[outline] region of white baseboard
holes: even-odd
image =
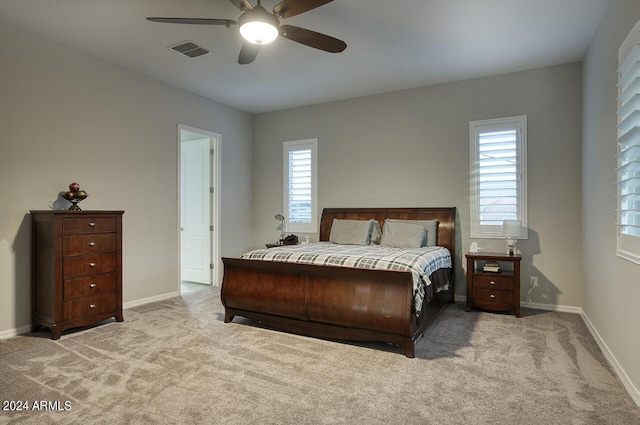
[[[22,334],[29,333],[31,330],[31,325],[27,325],[22,327],[11,329],[4,331],[0,332],[0,340],[11,338],[15,337]]]
[[[584,322],[613,369],[636,404],[636,405],[640,407],[640,390],[635,386],[602,338],[582,308],[580,314]]]
[[[582,308],[580,307],[561,305],[544,304],[538,303],[521,302],[521,307],[529,308],[548,311],[565,312],[563,313],[582,314]]]
[[[180,296],[181,295],[180,291],[176,291],[168,293],[159,295],[146,298],[123,303],[123,309],[127,309],[132,308],[151,303],[165,300]]]

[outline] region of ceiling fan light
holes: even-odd
[[[249,42],[256,44],[268,44],[275,40],[278,36],[278,30],[276,27],[269,23],[258,21],[254,21],[248,22],[240,26],[240,32],[243,38]]]

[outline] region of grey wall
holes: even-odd
[[[581,262],[581,225],[580,172],[582,81],[580,62],[564,65],[397,92],[258,115],[254,116],[253,215],[255,248],[278,238],[279,232],[273,216],[282,210],[282,141],[318,138],[319,172],[319,207],[454,206],[458,208],[458,255],[469,247],[469,121],[518,115],[528,115],[528,167],[529,239],[518,243],[524,255],[523,276],[528,283],[528,275],[539,275],[541,285],[532,295],[532,303],[577,307],[582,304],[582,277]],[[504,240],[479,240],[485,250],[504,251]],[[458,259],[457,294],[464,294],[464,277]],[[528,284],[523,282],[522,299],[526,300]],[[317,240],[315,233],[309,239]]]
[[[172,87],[46,40],[0,24],[0,294],[0,334],[26,327],[30,324],[30,220],[27,214],[32,209],[45,209],[70,182],[77,181],[91,195],[79,205],[84,209],[125,209],[123,228],[123,296],[125,303],[178,292],[179,288],[178,254],[177,165],[177,127],[179,123],[222,134],[222,249],[224,255],[236,255],[249,248],[251,237],[252,116]]]
[[[640,266],[616,257],[616,217],[615,182],[617,122],[617,71],[618,49],[640,17],[640,3],[636,0],[612,0],[601,23],[584,62],[584,107],[582,159],[583,169],[583,195],[584,289],[583,307],[586,315],[608,348],[614,367],[623,369],[629,379],[625,383],[640,404],[640,320],[638,303],[640,299]]]

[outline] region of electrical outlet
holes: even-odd
[[[535,288],[539,287],[538,286],[538,277],[536,276],[530,276],[530,287]]]

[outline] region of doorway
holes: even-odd
[[[179,170],[178,174],[179,222],[179,249],[180,281],[206,285],[219,285],[221,272],[221,262],[219,253],[220,237],[219,227],[220,217],[220,193],[219,189],[220,177],[220,135],[196,128],[179,125]]]

